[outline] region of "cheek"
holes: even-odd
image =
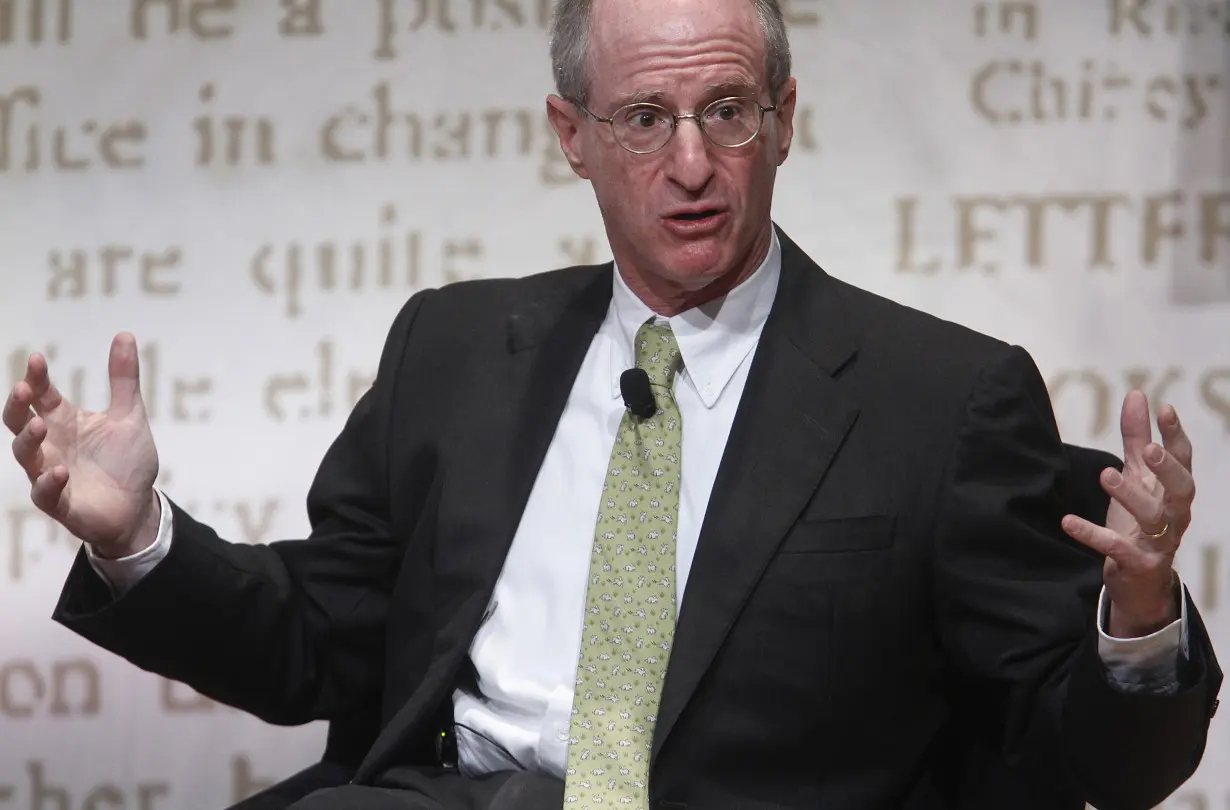
[[[759,199],[771,194],[774,183],[776,171],[776,164],[770,152],[766,149],[757,154],[753,160],[749,162],[746,169],[747,175],[745,182],[751,196]]]
[[[730,206],[739,214],[745,216],[747,211],[763,193],[763,170],[758,156],[746,156],[741,159],[725,161],[721,166],[717,177],[721,195]]]
[[[600,171],[592,180],[596,194],[603,203],[603,207],[625,220],[639,220],[654,216],[654,186],[656,174],[652,167],[644,164],[631,164],[619,158],[608,159],[601,166]]]

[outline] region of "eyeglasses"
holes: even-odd
[[[777,106],[763,106],[751,98],[731,97],[717,100],[709,104],[698,114],[674,114],[662,106],[648,103],[632,103],[619,108],[609,117],[597,116],[577,101],[573,103],[596,121],[609,124],[616,142],[624,149],[635,154],[648,154],[663,148],[671,139],[680,120],[689,119],[695,120],[706,138],[718,147],[733,148],[745,145],[757,136],[763,124],[764,113],[775,111]]]

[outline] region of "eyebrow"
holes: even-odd
[[[616,97],[613,104],[617,107],[629,104],[648,103],[660,103],[664,99],[665,95],[661,90],[643,90],[635,92],[622,94]]]
[[[726,96],[745,94],[757,95],[761,87],[755,83],[744,79],[731,79],[720,82],[708,84],[703,89],[701,97],[707,101]],[[629,104],[650,103],[662,105],[666,95],[663,90],[641,90],[632,93],[628,93],[617,96],[614,102],[615,107],[621,107]]]
[[[731,79],[721,82],[707,85],[704,89],[704,97],[712,97],[744,93],[755,95],[759,93],[760,87],[757,83],[743,79]]]

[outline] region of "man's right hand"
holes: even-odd
[[[18,382],[3,405],[3,423],[15,436],[12,452],[32,483],[31,501],[104,558],[117,558],[132,555],[152,545],[157,536],[160,506],[153,486],[160,465],[140,389],[138,353],[134,337],[122,332],[112,342],[109,360],[110,404],[106,412],[87,412],[66,400],[51,382],[46,359],[37,353],[29,356],[25,378]]]

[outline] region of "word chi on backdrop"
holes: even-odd
[[[514,276],[611,258],[590,189],[570,171],[546,118],[548,0],[0,0],[0,370],[6,391],[22,374],[30,351],[45,353],[61,390],[87,408],[107,405],[106,348],[118,330],[137,335],[145,396],[160,452],[160,487],[231,541],[257,544],[306,534],[305,494],[324,451],[372,380],[386,329],[414,291],[479,277]],[[1230,648],[1230,520],[1217,493],[1230,489],[1230,180],[1224,145],[1230,133],[1230,1],[1216,0],[968,0],[923,4],[900,0],[784,0],[799,87],[792,152],[779,173],[774,218],[831,274],[1028,348],[1044,372],[1065,439],[1118,451],[1118,406],[1130,388],[1178,408],[1196,445],[1197,514],[1178,563],[1219,647]],[[96,649],[49,620],[79,542],[31,506],[26,478],[12,463],[0,466],[0,810],[78,810],[224,807],[313,762],[323,750],[324,727],[275,728]],[[1165,807],[1230,810],[1230,731],[1217,717],[1202,767]]]

